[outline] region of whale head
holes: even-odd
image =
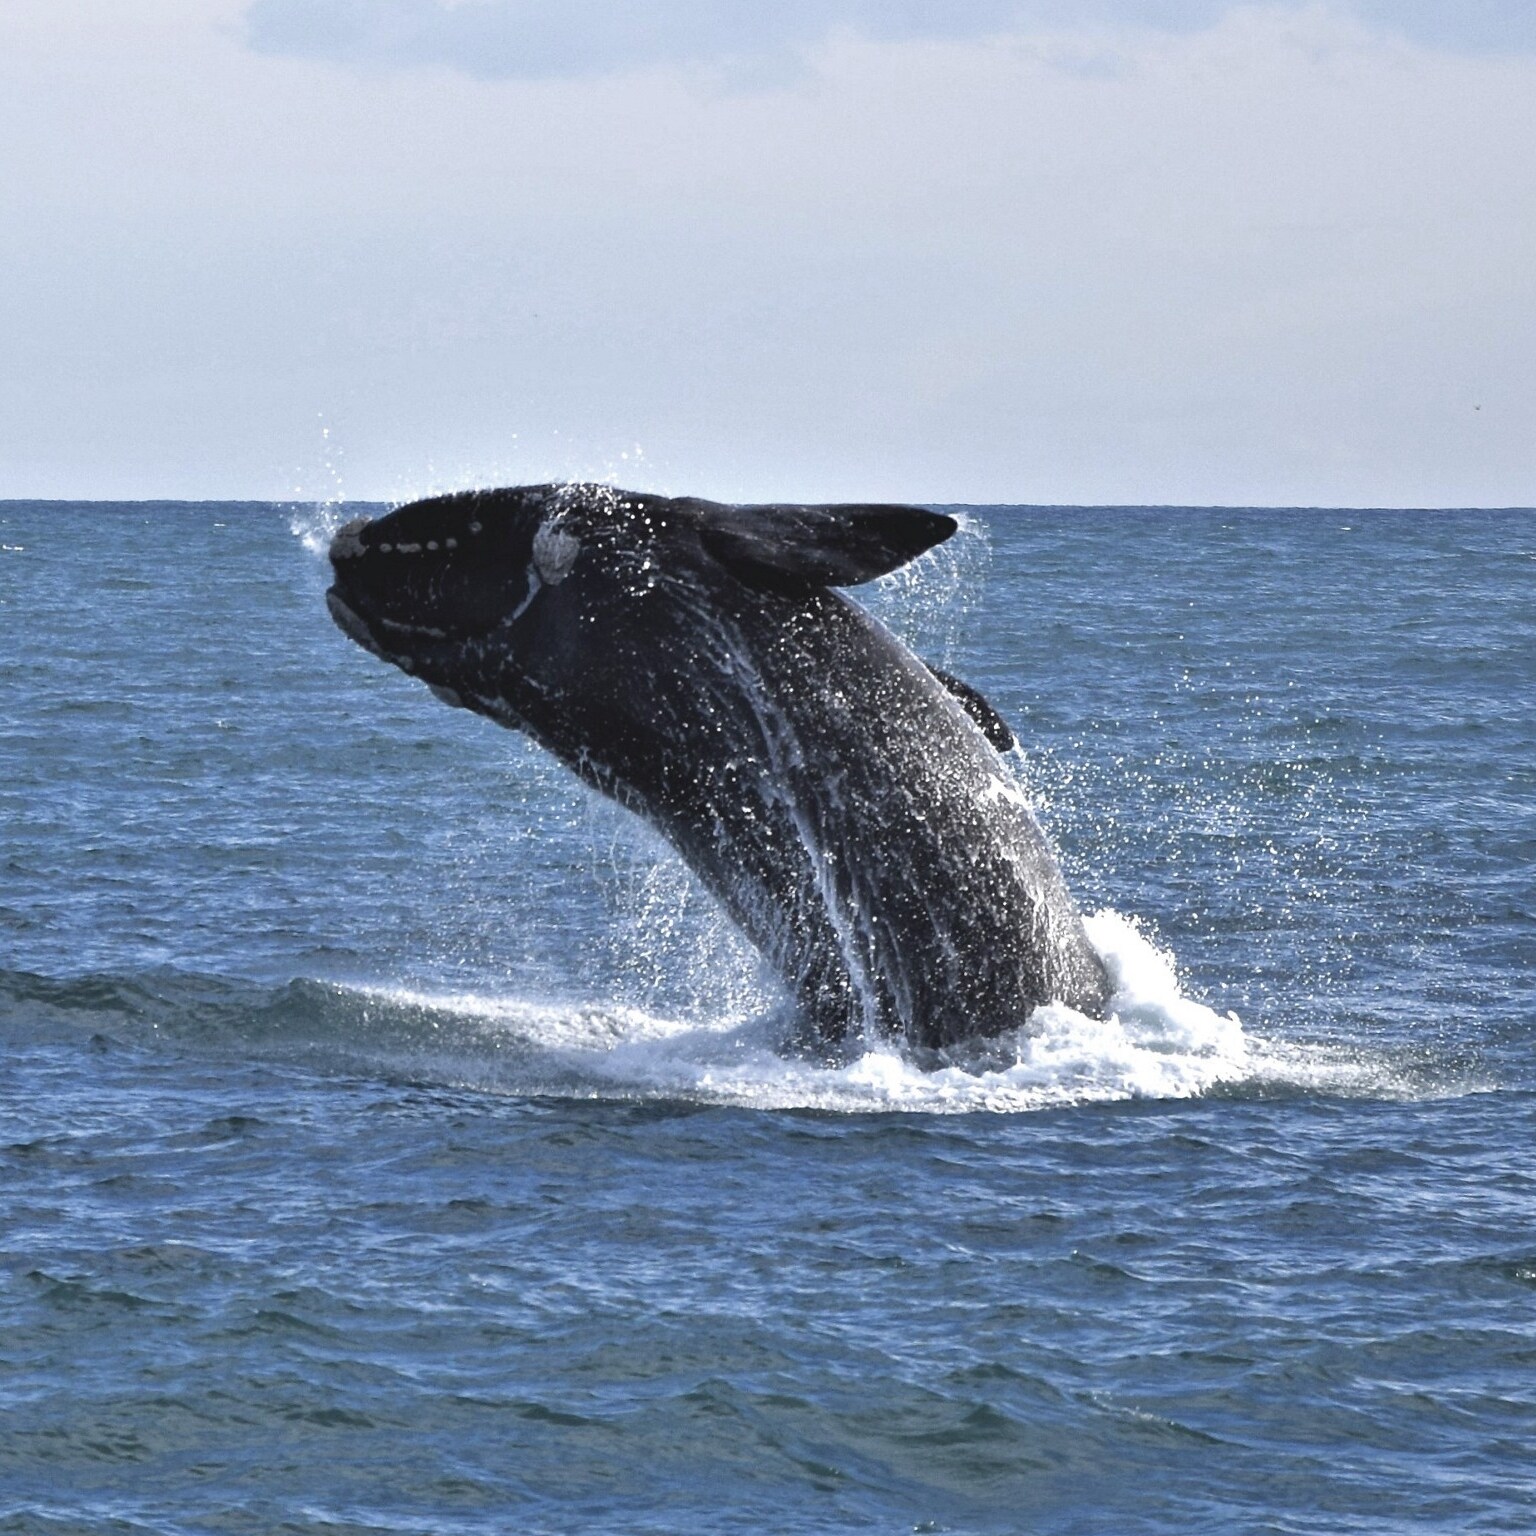
[[[461,492],[411,503],[376,519],[353,520],[335,534],[329,552],[334,578],[326,599],[337,625],[363,648],[450,693],[468,658],[515,654],[522,616],[536,620],[535,601],[576,574],[603,574],[617,581],[617,590],[652,591],[659,578],[708,572],[784,600],[817,587],[858,583],[893,570],[953,533],[957,524],[947,515],[915,507],[875,505],[733,505],[620,491],[608,485],[559,484]]]
[[[580,541],[561,526],[559,487],[534,486],[508,490],[463,492],[415,502],[376,519],[356,519],[337,531],[328,550],[334,578],[326,603],[339,627],[365,649],[431,681],[470,643],[503,631],[525,609],[542,584],[558,584],[570,573],[580,553]]]

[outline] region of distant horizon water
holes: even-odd
[[[1068,511],[1327,512],[1361,512],[1466,514],[1481,513],[1526,513],[1536,511],[1536,500],[1529,504],[1488,505],[1476,504],[1446,506],[1382,504],[1191,502],[970,501],[952,498],[906,497],[907,503],[924,506],[950,506],[1019,512]],[[472,482],[442,490],[424,491],[406,496],[266,497],[244,496],[208,497],[58,497],[0,496],[0,507],[33,505],[65,507],[138,506],[192,507],[217,505],[285,509],[310,506],[400,506],[412,500],[496,486],[550,483],[620,483],[614,477],[553,477],[548,480]],[[656,489],[638,482],[621,487],[630,490]],[[852,497],[823,497],[821,502],[852,501]],[[761,500],[786,501],[790,498],[763,496]]]

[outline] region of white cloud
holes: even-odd
[[[245,14],[249,40],[257,50],[401,67],[442,64],[484,78],[583,75],[669,63],[720,62],[741,66],[765,59],[786,64],[842,29],[877,40],[970,37],[1013,31],[1022,26],[1074,27],[1103,24],[1188,28],[1211,24],[1230,6],[1230,0],[896,0],[699,0],[670,0],[649,6],[602,0],[252,0]]]
[[[1045,31],[1147,29],[1178,33],[1211,27],[1242,6],[1242,0],[775,0],[668,0],[643,6],[606,0],[251,0],[245,15],[248,39],[257,50],[397,67],[444,65],[481,78],[581,75],[683,62],[714,62],[741,67],[765,60],[785,65],[842,29],[874,40],[945,39]],[[1453,49],[1536,50],[1536,7],[1504,0],[1332,0],[1333,12],[1407,38]]]

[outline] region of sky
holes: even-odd
[[[448,488],[575,477],[719,499],[1394,506],[1536,505],[1536,7],[1525,0],[1360,0],[1259,4],[1212,0],[385,0],[0,0],[0,497],[402,499]]]

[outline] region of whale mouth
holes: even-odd
[[[444,674],[458,655],[453,637],[432,626],[410,624],[383,616],[366,617],[354,607],[352,594],[345,596],[340,582],[326,590],[325,598],[331,617],[345,635],[370,654],[410,675]]]
[[[344,600],[336,587],[332,586],[325,594],[328,609],[335,623],[348,637],[364,649],[382,660],[393,661],[379,645],[367,623]]]

